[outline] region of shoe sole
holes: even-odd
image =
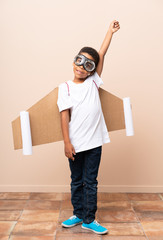
[[[68,228],[71,227],[75,226],[84,222],[78,222],[80,223],[76,223],[72,225],[66,225],[62,223],[61,225],[64,227]]]
[[[109,231],[107,230],[103,232],[98,232],[90,228],[89,228],[82,226],[83,229],[90,230],[98,234],[103,235],[101,234],[105,234]]]

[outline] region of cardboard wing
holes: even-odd
[[[58,86],[48,94],[27,110],[29,112],[30,124],[31,132],[32,146],[49,143],[63,140],[63,138],[61,126],[60,115],[57,103],[58,95]],[[125,124],[124,111],[123,100],[101,88],[99,88],[99,93],[100,99],[105,121],[109,132],[122,129],[125,129]],[[12,122],[12,130],[13,132],[14,150],[23,148],[20,115],[14,120]]]

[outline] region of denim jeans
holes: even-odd
[[[76,153],[74,161],[72,159],[68,158],[71,172],[71,202],[74,208],[73,213],[75,215],[79,218],[83,219],[83,222],[88,224],[92,222],[95,218],[95,214],[97,210],[97,190],[98,180],[97,182],[98,171],[100,163],[102,150],[102,146],[99,146],[99,147]]]

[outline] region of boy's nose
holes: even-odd
[[[83,69],[83,65],[82,65],[79,67]]]

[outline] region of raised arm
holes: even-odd
[[[99,51],[99,57],[100,57],[98,65],[96,69],[96,71],[100,77],[101,74],[103,69],[104,59],[106,53],[110,44],[113,34],[114,33],[118,30],[120,29],[119,22],[115,20],[113,21],[112,21],[109,27],[108,31],[106,35]]]

